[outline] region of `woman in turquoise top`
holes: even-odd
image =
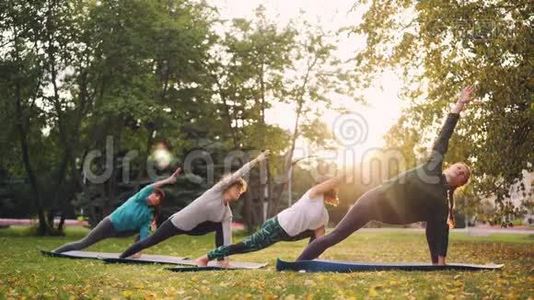
[[[165,185],[175,183],[180,171],[179,167],[171,176],[165,179],[146,186],[130,198],[111,214],[105,218],[81,240],[65,244],[53,251],[59,253],[74,250],[81,250],[106,238],[128,236],[139,233],[138,240],[142,240],[149,236],[151,224],[154,218],[154,209],[157,209],[165,196],[164,192],[159,188]]]

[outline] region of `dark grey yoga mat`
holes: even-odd
[[[68,251],[61,253],[57,253],[50,251],[41,250],[41,253],[48,256],[65,258],[78,259],[118,259],[120,253],[95,252],[87,251]],[[134,258],[128,259],[133,262],[142,263],[150,263],[173,264],[178,264],[188,258],[160,255],[155,255],[143,254],[138,258]]]
[[[398,270],[409,271],[431,271],[450,270],[469,271],[490,270],[494,270],[502,268],[504,264],[488,264],[484,265],[470,264],[452,263],[442,266],[434,265],[426,263],[372,263],[350,262],[319,260],[313,260],[290,262],[277,259],[276,266],[277,271],[289,270],[290,271],[321,272],[347,272],[370,271]]]
[[[265,263],[241,262],[237,261],[230,261],[229,269],[259,269],[268,265]],[[135,259],[127,258],[122,259],[120,258],[105,258],[102,260],[108,263],[123,263],[128,264],[148,263],[148,262],[140,261],[139,257]],[[194,260],[188,259],[178,259],[174,260],[173,264],[181,265],[190,266],[197,268]],[[215,261],[211,261],[206,268],[220,268]]]

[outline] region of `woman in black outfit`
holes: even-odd
[[[461,112],[466,104],[472,100],[474,88],[470,86],[463,89],[457,102],[448,117],[433,147],[432,154],[426,163],[401,174],[378,187],[369,191],[360,197],[332,232],[310,243],[297,260],[309,260],[317,258],[328,248],[340,242],[372,220],[393,224],[408,224],[420,221],[426,221],[426,235],[433,264],[444,265],[447,252],[449,226],[453,226],[453,191],[467,182],[470,176],[470,169],[463,163],[456,163],[442,171],[443,159],[448,147],[448,143]]]

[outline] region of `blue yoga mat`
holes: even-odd
[[[493,270],[502,268],[504,264],[488,264],[484,265],[470,264],[453,263],[442,266],[434,265],[426,263],[372,263],[350,262],[337,261],[317,260],[311,260],[290,262],[277,259],[276,266],[276,271],[282,271],[286,270],[291,271],[320,272],[341,272],[376,271],[392,270],[415,271],[429,271],[452,270],[466,271],[489,270]]]

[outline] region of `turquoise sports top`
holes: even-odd
[[[148,185],[132,196],[124,203],[113,212],[110,216],[112,223],[116,231],[139,231],[139,237],[141,241],[150,234],[150,227],[153,217],[153,209],[147,204],[147,197],[154,191],[152,185]]]

